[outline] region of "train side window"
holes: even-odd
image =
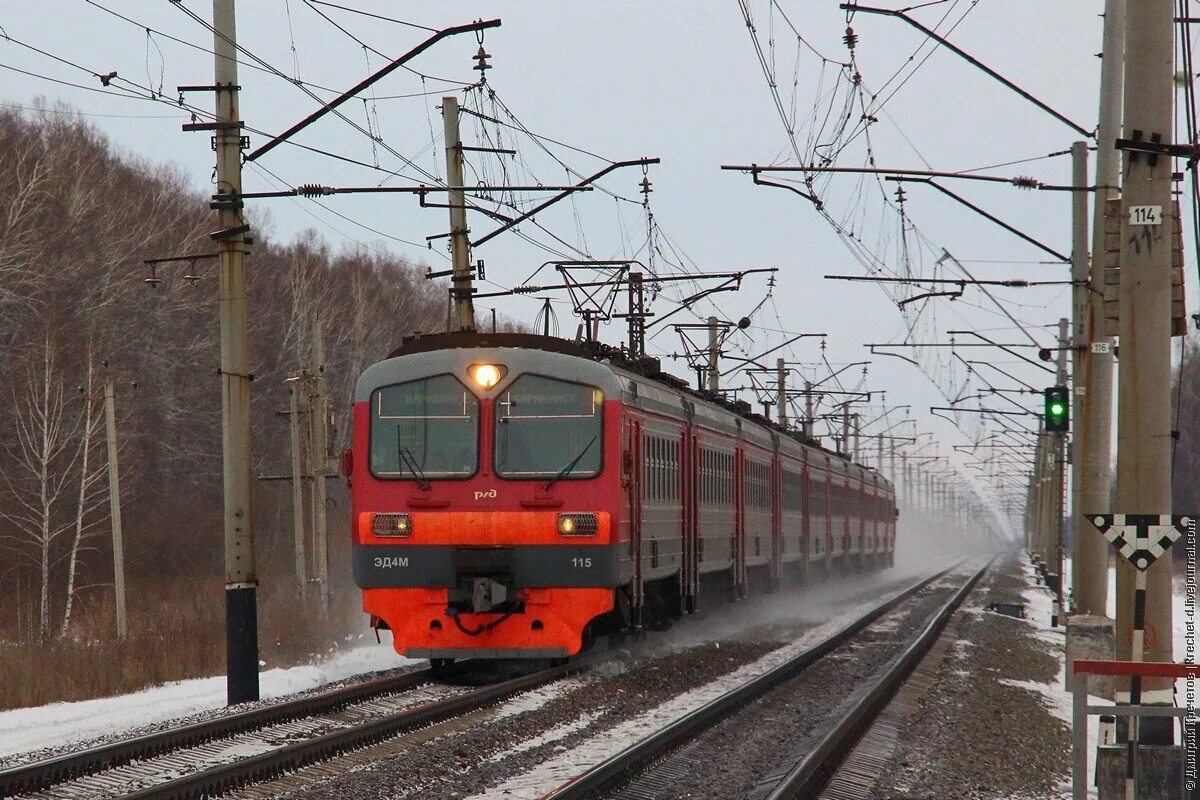
[[[650,475],[650,449],[651,437],[643,433],[642,446],[642,496],[644,501],[648,501],[652,500]]]
[[[656,500],[655,437],[648,435],[646,437],[646,471],[648,498],[652,502]]]
[[[656,437],[656,445],[655,449],[656,461],[657,485],[657,498],[660,502],[666,498],[665,478],[665,457],[664,452],[665,446],[665,441],[660,437]]]

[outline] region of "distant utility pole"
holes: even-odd
[[[628,345],[630,357],[635,360],[645,356],[645,338],[646,318],[643,273],[632,269],[628,274]]]
[[[259,700],[256,586],[257,582],[250,491],[251,476],[250,375],[246,281],[244,255],[246,226],[242,212],[242,123],[239,114],[235,0],[213,0],[215,125],[213,141],[216,152],[217,192],[233,198],[219,207],[220,230],[214,235],[218,250],[221,341],[226,609],[227,665],[227,697],[229,704]]]
[[[305,521],[302,457],[302,445],[300,424],[303,383],[303,375],[288,378],[290,398],[289,419],[289,430],[291,446],[291,477],[294,541],[294,567],[297,590],[301,601],[305,599],[307,583],[306,526]]]
[[[114,568],[114,578],[117,633],[119,638],[124,639],[127,634],[127,620],[123,544],[118,455],[115,416],[115,394],[113,381],[107,376],[104,387],[104,402],[106,425],[107,464]]]
[[[457,97],[447,96],[442,98],[442,110],[446,156],[448,199],[450,218],[450,236],[452,260],[452,298],[451,331],[475,332],[469,235],[466,213],[466,201],[463,189],[465,182],[462,144],[460,134],[460,111]]]
[[[1124,132],[1127,141],[1121,206],[1119,316],[1120,360],[1118,394],[1118,440],[1116,501],[1110,510],[1115,513],[1164,514],[1171,513],[1171,422],[1172,248],[1175,219],[1172,201],[1172,157],[1138,149],[1138,142],[1161,144],[1172,143],[1174,88],[1174,4],[1169,0],[1143,0],[1128,5],[1125,51]],[[1145,660],[1158,662],[1173,660],[1171,560],[1169,551],[1146,571],[1146,629],[1156,633],[1146,641]],[[1123,559],[1117,559],[1117,659],[1130,659],[1136,570]],[[1129,698],[1130,702],[1172,702],[1172,682],[1149,678],[1145,695]]]
[[[814,432],[813,428],[814,422],[813,416],[814,412],[813,405],[813,382],[806,380],[804,393],[805,397],[805,418],[803,423],[805,436],[812,439]]]
[[[708,344],[707,353],[708,357],[707,374],[707,381],[708,391],[715,393],[719,392],[720,378],[719,357],[720,353],[721,331],[717,317],[711,316],[707,320],[708,330]]]
[[[1105,0],[1096,171],[1092,216],[1090,271],[1080,275],[1073,256],[1072,277],[1077,281],[1087,277],[1087,285],[1076,284],[1075,315],[1083,314],[1082,330],[1077,321],[1075,382],[1076,402],[1073,449],[1074,500],[1072,518],[1075,538],[1072,575],[1074,610],[1082,614],[1105,615],[1107,611],[1109,550],[1107,544],[1081,516],[1110,508],[1113,368],[1112,340],[1104,335],[1105,326],[1103,300],[1105,257],[1105,210],[1109,201],[1120,198],[1120,159],[1115,143],[1121,128],[1125,40],[1126,0]],[[1086,181],[1086,165],[1075,167],[1075,184]],[[1081,148],[1078,142],[1073,149],[1074,153]],[[1084,402],[1079,403],[1081,390]]]
[[[319,317],[314,315],[312,337],[312,352],[313,356],[309,413],[311,452],[312,491],[314,543],[314,561],[318,590],[323,608],[328,608],[331,601],[329,582],[328,553],[327,496],[326,477],[329,461],[328,430],[328,408],[325,383],[325,355],[323,325]]]
[[[786,429],[788,425],[787,369],[784,358],[778,358],[776,363],[777,373],[777,391],[776,395],[777,417],[778,424],[782,427]]]

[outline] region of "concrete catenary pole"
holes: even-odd
[[[805,409],[804,432],[807,437],[812,438],[814,422],[813,415],[813,382],[805,380]]]
[[[113,554],[117,636],[123,639],[127,634],[127,620],[124,563],[118,453],[115,416],[115,396],[114,385],[111,380],[106,380],[104,388],[104,403],[106,427],[107,466]]]
[[[787,371],[784,358],[779,358],[776,363],[777,379],[776,405],[777,409],[777,420],[780,426],[786,429],[788,425]]]
[[[475,332],[475,323],[473,305],[473,285],[470,261],[470,247],[466,211],[463,157],[459,126],[460,114],[458,99],[453,96],[442,97],[442,110],[445,144],[449,210],[451,227],[450,232],[452,263],[452,310],[450,316],[450,330]]]
[[[318,589],[322,605],[327,609],[331,601],[329,575],[326,474],[329,466],[328,423],[328,406],[326,396],[324,335],[322,322],[318,316],[313,319],[313,360],[312,393],[309,404],[310,440],[312,444],[312,462],[311,467],[313,478],[312,490],[314,542],[314,563]]]
[[[1052,529],[1051,570],[1055,581],[1054,586],[1057,606],[1054,617],[1059,617],[1063,607],[1063,572],[1065,563],[1064,538],[1066,471],[1066,433],[1053,434],[1052,481],[1052,495],[1051,506],[1053,514],[1051,521]],[[1070,321],[1066,318],[1060,318],[1058,342],[1057,385],[1066,386],[1068,381],[1067,359],[1070,341],[1069,329]]]
[[[840,450],[843,455],[848,455],[850,451],[850,419],[849,402],[842,405],[842,437],[840,445]]]
[[[708,333],[708,344],[707,351],[708,361],[706,378],[708,391],[715,393],[719,391],[720,381],[719,361],[720,349],[719,323],[715,316],[710,316],[707,321]]]
[[[1045,433],[1039,430],[1036,440],[1029,494],[1028,542],[1028,549],[1034,561],[1040,563],[1044,562],[1042,550],[1042,480],[1044,456],[1043,452],[1045,437]]]
[[[305,378],[301,375],[289,379],[288,384],[290,392],[289,427],[291,450],[293,526],[294,530],[294,569],[297,589],[301,601],[305,600],[307,581],[306,529],[303,486],[304,476],[302,464],[302,445],[300,429],[302,383]]]
[[[1116,513],[1163,514],[1171,512],[1171,329],[1172,321],[1171,272],[1174,219],[1172,204],[1172,157],[1126,151],[1121,203],[1118,403]],[[1127,138],[1168,143],[1173,141],[1174,61],[1174,4],[1168,0],[1143,0],[1128,5],[1125,50],[1124,131]],[[1173,651],[1171,561],[1170,550],[1146,571],[1146,662],[1171,661]],[[1122,559],[1117,559],[1117,659],[1130,659],[1136,570]],[[1172,702],[1171,682],[1159,679],[1146,682],[1145,702]]]
[[[1079,609],[1079,594],[1082,584],[1094,579],[1089,573],[1091,565],[1085,563],[1095,548],[1106,543],[1087,528],[1091,525],[1081,517],[1081,506],[1083,475],[1080,458],[1084,437],[1082,426],[1086,406],[1090,399],[1083,378],[1084,349],[1088,341],[1088,296],[1090,292],[1090,271],[1087,235],[1087,193],[1083,190],[1087,185],[1087,142],[1077,141],[1071,146],[1072,166],[1072,230],[1071,275],[1074,285],[1072,291],[1071,348],[1072,402],[1071,419],[1074,432],[1071,437],[1070,530],[1073,542],[1072,574],[1071,578],[1072,594],[1071,612]]]
[[[1120,156],[1114,145],[1121,129],[1125,41],[1126,0],[1105,0],[1099,114],[1097,135],[1096,186],[1092,215],[1090,284],[1086,293],[1086,321],[1079,364],[1075,387],[1085,389],[1085,401],[1075,419],[1074,470],[1079,476],[1077,503],[1074,514],[1076,537],[1073,564],[1074,606],[1078,613],[1106,615],[1110,550],[1106,543],[1081,516],[1110,510],[1113,388],[1113,367],[1112,340],[1104,335],[1103,295],[1105,251],[1105,209],[1108,201],[1120,197]],[[1108,352],[1094,352],[1094,344],[1108,345]]]
[[[216,120],[219,126],[215,133],[217,191],[233,199],[219,209],[220,234],[217,239],[220,305],[224,504],[227,663],[227,696],[229,704],[259,700],[257,624],[257,577],[251,506],[251,479],[250,370],[242,202],[241,129],[238,95],[235,0],[213,0],[213,11]]]

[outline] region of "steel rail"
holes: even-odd
[[[335,690],[246,710],[216,718],[167,729],[0,770],[0,798],[36,791],[177,749],[199,745],[213,740],[278,723],[337,710],[361,701],[412,689],[434,680],[433,671],[426,669],[354,684]]]
[[[967,581],[930,621],[915,640],[903,651],[871,685],[859,691],[851,708],[780,781],[765,800],[805,800],[818,797],[843,761],[848,757],[859,740],[905,683],[940,636],[952,615],[991,566],[993,558]]]
[[[217,796],[232,789],[271,778],[349,751],[363,748],[410,730],[438,723],[478,709],[592,666],[604,657],[586,657],[565,665],[551,668],[489,686],[455,697],[403,710],[331,733],[319,736],[227,764],[214,767],[123,795],[121,800],[196,800]]]
[[[599,792],[621,777],[689,741],[722,720],[739,712],[749,703],[796,676],[834,650],[850,640],[868,626],[927,586],[962,565],[961,561],[952,566],[917,582],[894,597],[871,609],[824,640],[782,664],[728,692],[680,718],[543,796],[540,800],[580,800]]]

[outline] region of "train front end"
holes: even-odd
[[[373,624],[391,630],[397,653],[441,663],[463,658],[566,658],[579,652],[588,634],[613,612],[615,589],[621,583],[619,550],[620,442],[619,385],[606,366],[571,354],[520,346],[545,343],[540,338],[514,334],[485,336],[460,334],[420,338],[365,371],[357,383],[351,470],[354,574]]]

